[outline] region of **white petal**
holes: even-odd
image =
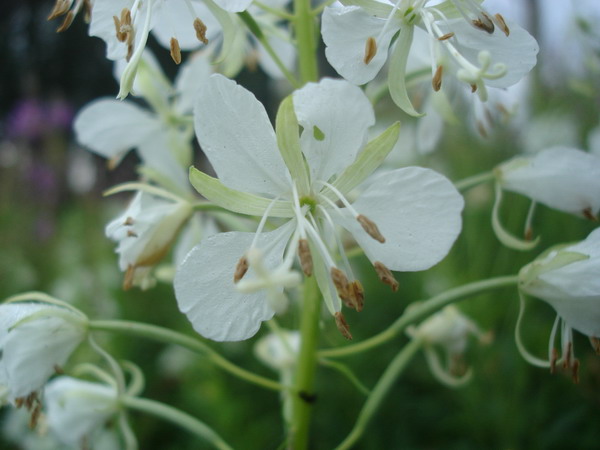
[[[89,32],[90,36],[96,36],[104,40],[107,45],[107,58],[114,60],[125,58],[127,51],[126,45],[118,41],[116,35],[116,31],[113,16],[119,17],[123,8],[131,8],[135,0],[102,0],[93,2]]]
[[[218,6],[226,11],[236,13],[234,12],[238,12],[245,11],[249,7],[253,0],[215,0],[215,2]]]
[[[269,43],[284,65],[288,70],[293,71],[297,54],[295,47],[291,41],[290,32],[286,29],[282,27],[275,27],[275,34],[266,34]],[[256,46],[259,56],[259,65],[271,78],[278,79],[285,78],[283,74],[272,58],[261,44],[257,42]],[[282,38],[283,34],[287,39]]]
[[[244,293],[238,291],[233,281],[234,270],[239,260],[249,248],[254,237],[253,233],[229,232],[215,235],[203,240],[199,245],[192,249],[178,269],[174,281],[175,293],[180,310],[187,316],[196,331],[204,337],[218,341],[237,341],[251,338],[258,330],[262,322],[271,319],[274,313],[268,304],[266,292]],[[292,231],[291,222],[271,232],[261,234],[256,245],[265,252],[265,266],[269,269],[273,270],[282,264],[284,250]],[[252,268],[244,277],[253,277]]]
[[[376,122],[371,104],[361,89],[342,80],[323,79],[318,83],[309,83],[293,94],[294,109],[299,123],[303,128],[300,140],[301,148],[308,162],[313,178],[326,181],[334,174],[338,174],[354,161],[359,151],[366,142],[368,135],[368,129]]]
[[[148,136],[154,130],[160,126],[158,120],[145,110],[129,102],[124,102],[105,98],[91,102],[82,109],[77,116],[74,123],[74,128],[79,142],[94,152],[106,158],[114,158],[136,146]]]
[[[79,447],[83,439],[98,427],[102,426],[107,419],[117,411],[117,394],[114,388],[97,383],[93,383],[63,376],[49,382],[44,392],[44,403],[47,408],[47,419],[49,427],[63,442],[74,447]]]
[[[327,7],[323,13],[322,24],[322,36],[326,46],[325,53],[328,61],[342,77],[354,84],[360,85],[372,80],[377,74],[386,61],[391,40],[400,27],[397,23],[390,24],[383,35],[379,36],[385,25],[385,20],[370,15],[362,9],[357,7]],[[376,39],[377,51],[370,63],[365,64],[365,47],[369,37]]]
[[[264,108],[254,95],[234,82],[220,75],[212,75],[201,88],[195,108],[195,127],[199,142],[221,181],[230,188],[257,194],[269,194],[276,196],[287,190],[289,185],[286,168],[277,148],[275,133]]]
[[[461,217],[464,201],[451,182],[441,175],[431,170],[417,167],[409,167],[381,173],[353,204],[358,213],[366,216],[375,223],[386,240],[385,243],[379,243],[367,234],[356,220],[347,213],[341,224],[351,232],[370,260],[383,262],[389,269],[397,271],[416,271],[428,269],[445,257],[460,231],[462,222]]]
[[[189,114],[191,113],[198,94],[198,90],[201,85],[207,81],[212,72],[209,60],[204,54],[199,52],[192,55],[180,69],[175,82],[175,87],[177,95],[176,104],[176,109],[179,114]]]
[[[579,150],[563,147],[556,147],[541,152],[532,157],[526,158],[516,158],[498,167],[499,181],[504,189],[525,195],[536,201],[558,210],[582,216],[585,210],[596,215],[600,209],[600,157]]]

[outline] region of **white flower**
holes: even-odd
[[[296,366],[297,355],[300,348],[300,333],[296,331],[281,330],[277,333],[271,333],[261,338],[255,345],[254,350],[257,357],[265,364],[274,370],[279,371],[288,371]]]
[[[519,81],[535,65],[538,48],[536,41],[527,32],[517,25],[506,21],[499,15],[491,15],[477,3],[469,0],[455,0],[427,7],[428,0],[399,0],[393,3],[370,0],[360,2],[349,0],[341,2],[348,6],[326,8],[322,19],[322,33],[328,61],[343,77],[355,84],[363,84],[373,79],[384,65],[390,51],[388,83],[391,97],[398,106],[411,115],[419,115],[408,98],[405,79],[408,54],[413,43],[415,25],[427,31],[431,57],[432,86],[435,91],[441,89],[443,77],[451,74],[477,91],[483,101],[488,97],[486,87],[507,87]]]
[[[202,89],[195,116],[198,139],[219,178],[214,179],[192,168],[190,179],[195,188],[208,199],[231,211],[263,217],[256,233],[229,232],[216,235],[204,240],[188,254],[175,276],[175,290],[179,306],[200,334],[215,340],[242,340],[256,333],[262,322],[275,314],[264,291],[248,293],[238,291],[233,281],[256,277],[245,256],[250,249],[260,248],[266,270],[289,269],[298,254],[305,275],[314,273],[328,308],[342,330],[341,299],[359,310],[362,306],[362,288],[352,274],[337,227],[341,226],[350,232],[372,262],[382,279],[393,287],[398,287],[389,270],[415,271],[429,268],[444,257],[460,231],[463,200],[448,180],[431,170],[413,167],[382,173],[375,177],[352,204],[346,197],[350,191],[363,182],[379,165],[397,140],[398,126],[394,125],[366,145],[368,129],[374,122],[372,107],[360,89],[343,81],[326,79],[317,84],[311,83],[284,100],[277,116],[277,134],[273,129],[264,108],[248,91],[219,75],[213,75]],[[286,223],[272,231],[264,232],[266,218],[283,218]],[[342,269],[335,263],[339,254]]]
[[[574,245],[562,246],[548,250],[531,263],[521,269],[519,274],[520,282],[519,286],[522,292],[545,301],[553,307],[558,315],[551,334],[549,346],[549,364],[552,370],[555,365],[561,362],[571,370],[576,381],[579,362],[575,359],[572,336],[572,328],[590,337],[596,351],[600,353],[600,229],[596,229],[584,240]],[[524,357],[537,366],[549,366],[545,362],[531,356],[522,346],[519,328],[524,310],[524,304],[522,299],[520,316],[517,325],[517,343]],[[560,360],[554,349],[554,338],[561,321],[562,356]]]
[[[126,273],[123,285],[125,290],[135,285],[139,285],[143,288],[151,287],[150,271],[167,253],[178,235],[181,228],[191,216],[193,211],[190,203],[175,196],[168,195],[161,197],[142,191],[138,191],[125,211],[106,226],[106,236],[118,243],[116,251],[119,255],[119,268]]]
[[[37,392],[42,388],[50,376],[60,370],[71,354],[86,336],[87,318],[73,310],[44,303],[24,302],[12,302],[0,305],[0,386],[4,387],[5,400],[13,401],[19,406],[23,404],[34,412]]]
[[[78,114],[74,123],[74,128],[78,141],[92,151],[108,159],[110,167],[115,167],[130,149],[135,148],[145,167],[143,171],[145,175],[171,188],[186,192],[189,186],[185,171],[192,161],[192,151],[190,142],[193,132],[191,125],[191,112],[198,86],[206,80],[211,72],[208,60],[201,55],[190,58],[181,68],[173,86],[169,82],[150,52],[146,52],[139,68],[134,90],[152,107],[152,112],[131,102],[104,98],[98,99],[86,105]]]
[[[62,375],[48,383],[44,392],[44,402],[46,406],[47,421],[50,429],[62,442],[75,448],[79,448],[87,437],[98,428],[102,427],[107,420],[118,411],[117,391],[115,387],[97,383],[84,381]]]

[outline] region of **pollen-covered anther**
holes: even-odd
[[[127,237],[135,237],[137,238],[138,236],[139,235],[132,230],[130,229],[128,230],[127,231]]]
[[[471,93],[475,93],[477,90],[477,86],[476,84],[472,84],[470,85],[471,89]]]
[[[333,283],[340,298],[350,307],[354,307],[355,306],[351,303],[351,299],[349,291],[349,282],[344,272],[339,269],[333,266],[330,271],[331,278]]]
[[[389,286],[393,292],[397,291],[399,287],[399,283],[394,277],[390,270],[381,262],[378,261],[374,263],[374,267],[378,276],[383,283]]]
[[[129,265],[126,270],[125,273],[123,281],[123,287],[122,285],[123,290],[127,291],[128,290],[133,286],[136,267],[135,265]]]
[[[472,20],[472,24],[476,27],[490,34],[494,33],[495,27],[492,20],[485,12],[481,12],[481,16],[479,18]]]
[[[528,226],[525,231],[524,234],[524,240],[527,241],[531,241],[533,238],[533,230],[531,226]]]
[[[72,11],[69,11],[66,15],[62,23],[56,30],[56,32],[62,32],[69,28],[72,23],[74,19],[75,15]]]
[[[128,216],[123,224],[125,226],[130,226],[134,224],[134,219],[130,216]]]
[[[249,264],[248,260],[246,256],[242,256],[236,265],[233,279],[234,283],[238,283],[244,276],[248,270],[249,266]]]
[[[312,276],[313,270],[313,264],[312,257],[307,239],[299,239],[298,244],[298,255],[303,273],[308,277]]]
[[[453,37],[456,34],[453,32],[449,32],[437,38],[440,41],[444,41],[449,39]]]
[[[599,221],[598,217],[597,216],[593,214],[592,210],[590,207],[583,209],[582,213],[585,218],[592,221]]]
[[[118,17],[117,16],[113,16],[113,21],[115,26],[116,36],[118,41],[120,42],[124,42],[127,36],[127,34],[122,32],[121,29],[121,23]]]
[[[507,37],[510,35],[510,30],[505,21],[503,17],[500,13],[498,13],[494,15],[497,24]]]
[[[434,75],[432,79],[432,86],[434,91],[438,92],[441,88],[442,84],[443,66],[441,65],[439,66],[438,66]]]
[[[352,336],[349,329],[349,326],[342,312],[336,312],[334,316],[335,318],[336,325],[338,329],[344,338],[351,340]]]
[[[364,304],[364,290],[360,281],[354,279],[349,285],[349,292],[353,302],[355,310],[358,312],[362,311]]]
[[[56,0],[55,4],[52,10],[47,18],[47,20],[51,20],[62,15],[66,14],[69,9],[69,2],[66,0]]]
[[[385,238],[380,232],[376,224],[365,216],[360,213],[356,218],[361,225],[364,230],[374,239],[381,243],[385,243]]]
[[[175,64],[179,65],[181,62],[181,51],[180,46],[178,40],[174,37],[173,36],[170,40],[170,53],[171,57],[175,63]]]
[[[590,337],[590,342],[593,348],[597,355],[600,355],[600,338],[594,337]]]
[[[377,44],[375,39],[371,36],[366,39],[367,40],[365,44],[365,51],[363,61],[365,65],[368,65],[375,56],[377,52]]]
[[[193,24],[196,34],[197,39],[203,43],[204,45],[208,44],[208,40],[206,37],[207,26],[198,18],[196,18],[193,23]]]

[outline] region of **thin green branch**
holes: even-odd
[[[210,443],[216,448],[222,450],[230,450],[233,448],[225,442],[217,433],[204,423],[190,415],[168,405],[153,400],[136,397],[125,397],[120,398],[121,403],[128,408],[151,414],[166,420],[179,426],[187,430]]]
[[[370,394],[370,391],[356,376],[347,366],[341,363],[329,360],[324,358],[320,358],[319,363],[324,366],[329,367],[336,370],[346,377],[360,392],[367,396]]]
[[[349,345],[339,348],[322,350],[318,353],[319,357],[339,357],[346,356],[365,351],[380,345],[394,338],[400,333],[409,325],[432,314],[447,305],[461,300],[468,297],[492,290],[504,287],[518,284],[518,275],[510,275],[475,282],[451,289],[427,300],[406,312],[402,315],[391,325],[387,329],[376,335],[357,344]]]
[[[253,5],[258,7],[263,10],[280,18],[289,21],[293,20],[293,15],[285,11],[278,9],[272,7],[262,2],[258,1],[253,1]]]
[[[281,391],[289,388],[277,382],[244,369],[232,363],[224,358],[213,349],[203,342],[172,330],[148,324],[129,321],[122,321],[114,320],[112,321],[91,321],[88,327],[92,330],[126,333],[180,346],[206,357],[220,368],[236,376],[249,382],[271,390]]]

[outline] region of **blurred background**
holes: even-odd
[[[193,334],[187,319],[178,311],[170,285],[160,283],[152,290],[123,292],[113,243],[104,236],[104,225],[122,209],[127,197],[102,198],[102,192],[114,184],[135,179],[136,157],[132,152],[116,170],[109,171],[104,160],[81,148],[73,138],[72,121],[79,108],[101,96],[114,97],[118,89],[101,40],[87,36],[87,26],[79,16],[67,31],[56,34],[57,23],[45,21],[54,2],[25,0],[1,3],[0,20],[0,298],[31,290],[41,290],[76,305],[92,318],[140,320]],[[495,338],[485,347],[473,341],[464,360],[476,371],[472,383],[455,390],[441,385],[432,377],[422,355],[418,355],[389,395],[357,448],[473,449],[598,448],[600,413],[600,361],[584,336],[575,336],[576,355],[581,360],[580,383],[576,386],[568,375],[530,367],[517,352],[513,336],[518,307],[517,290],[505,289],[463,301],[459,308]],[[541,47],[538,66],[519,90],[520,110],[509,120],[494,120],[484,134],[471,124],[446,126],[435,152],[410,156],[412,163],[436,168],[455,181],[487,170],[518,153],[537,151],[551,145],[567,145],[600,154],[600,34],[600,4],[596,1],[541,0],[515,1],[486,1],[487,9],[512,18],[536,35]],[[393,296],[380,284],[363,258],[355,258],[367,294],[365,311],[346,314],[356,342],[382,331],[410,304],[455,286],[493,276],[514,274],[550,245],[584,239],[597,225],[539,206],[534,222],[534,233],[542,236],[541,244],[535,251],[520,253],[501,247],[491,229],[492,185],[484,185],[467,192],[463,232],[447,259],[426,273],[398,274],[401,290]],[[118,359],[130,359],[141,367],[148,378],[144,396],[178,406],[205,421],[237,448],[276,449],[284,439],[277,395],[224,374],[212,365],[184,351],[140,339],[104,335],[100,338]],[[313,423],[313,449],[332,449],[347,435],[364,401],[364,396],[336,372],[322,366],[318,372],[316,408]],[[132,421],[142,449],[195,449],[203,447],[193,437],[152,417],[132,413]],[[344,360],[363,383],[371,388],[407,339],[403,336],[375,350]],[[529,307],[524,334],[530,348],[544,356],[555,313],[540,301]],[[40,441],[24,440],[26,429],[7,407],[0,414],[0,449],[41,448]],[[253,341],[218,346],[231,361],[267,376],[277,376],[253,357]],[[502,216],[507,228],[518,234],[524,222],[529,202],[516,195],[508,195]],[[277,104],[265,73],[245,70],[239,79],[269,103]],[[329,327],[323,335],[322,346],[344,345],[343,339]],[[169,76],[176,72],[165,49],[155,52]],[[84,349],[76,357],[82,361],[98,358]],[[295,326],[292,317],[282,323]]]

